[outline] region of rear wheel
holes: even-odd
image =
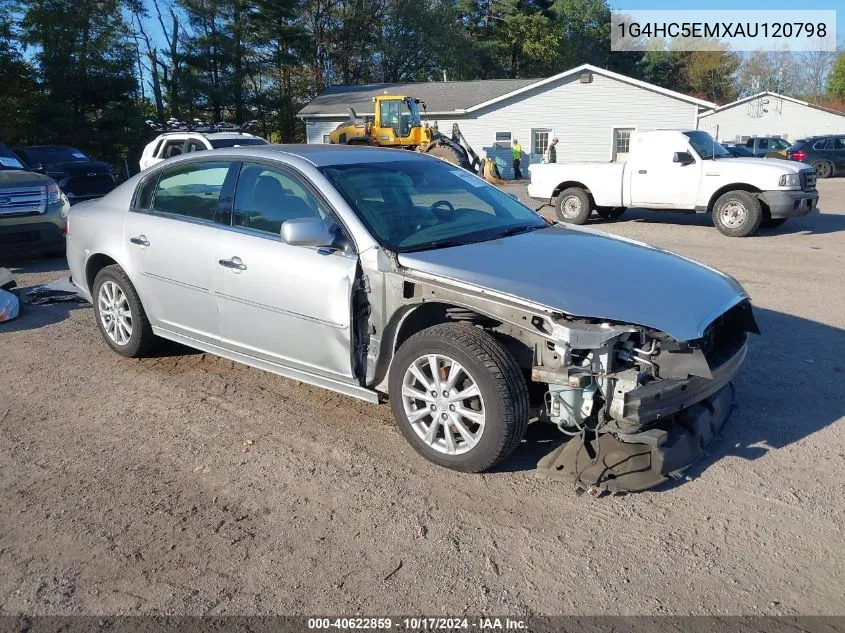
[[[589,196],[583,189],[576,187],[564,189],[555,200],[556,217],[562,222],[580,225],[585,223],[589,217],[591,212],[591,202]]]
[[[393,414],[405,438],[422,456],[441,466],[467,472],[480,472],[490,468],[510,455],[522,439],[528,422],[528,392],[524,377],[511,354],[493,337],[479,328],[460,324],[440,324],[421,331],[406,341],[399,349],[391,365],[389,379],[389,395]]]
[[[812,166],[816,174],[817,178],[828,178],[832,176],[834,171],[832,164],[826,161],[815,161]]]
[[[759,201],[755,195],[746,191],[739,190],[726,192],[717,200],[713,208],[713,221],[715,226],[722,234],[732,237],[747,237],[757,231],[763,218],[763,211]]]
[[[596,213],[602,218],[608,220],[614,220],[619,218],[628,210],[624,207],[596,207]]]
[[[125,272],[116,264],[101,269],[96,276],[93,286],[93,306],[97,324],[107,344],[116,352],[127,357],[142,357],[149,351],[154,341],[154,335],[137,292]]]

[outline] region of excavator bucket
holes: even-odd
[[[500,173],[494,161],[487,159],[483,161],[482,177],[488,182],[495,185],[501,185],[505,182],[501,177]]]

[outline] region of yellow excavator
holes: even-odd
[[[330,133],[330,141],[334,144],[367,145],[415,150],[432,155],[492,180],[499,175],[492,161],[481,161],[463,137],[457,123],[453,124],[452,136],[448,137],[426,123],[421,123],[420,106],[425,108],[425,104],[416,98],[406,96],[381,95],[374,97],[375,116],[359,117],[351,106],[349,110],[350,118]]]

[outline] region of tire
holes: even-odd
[[[766,228],[776,228],[784,224],[787,220],[787,218],[769,218],[761,222],[761,227]]]
[[[589,217],[591,212],[591,202],[589,196],[583,189],[576,187],[572,187],[564,190],[559,194],[555,200],[555,207],[557,219],[562,222],[580,225],[585,223]]]
[[[389,376],[389,397],[394,417],[402,433],[415,450],[431,462],[450,469],[466,472],[481,472],[489,469],[509,456],[522,441],[528,422],[528,391],[523,374],[511,354],[495,339],[483,330],[469,325],[448,323],[433,326],[419,332],[407,340],[398,350],[391,365]],[[454,398],[455,391],[466,392],[474,383],[480,396],[450,401],[444,393]],[[438,385],[432,385],[430,358],[435,356],[438,375]],[[435,392],[425,391],[425,399],[408,396],[408,389],[420,394],[427,384]],[[457,386],[449,387],[455,362],[459,365]],[[484,421],[482,428],[471,418],[462,416],[460,410]],[[430,441],[425,436],[437,422]],[[417,376],[421,374],[428,383],[422,383]],[[462,431],[467,431],[472,440],[468,440]],[[449,423],[448,428],[443,423],[443,415]],[[412,421],[413,413],[421,413]],[[452,440],[450,447],[446,432]],[[412,373],[413,366],[419,374]]]
[[[813,163],[812,166],[816,174],[817,178],[829,178],[833,176],[834,170],[833,165],[827,161],[821,160]]]
[[[94,281],[92,294],[94,311],[96,322],[105,341],[114,351],[126,357],[137,358],[146,355],[153,345],[155,337],[137,292],[125,272],[117,265],[110,265],[99,271]],[[116,299],[119,306],[125,305],[128,309],[130,334],[125,341],[121,341],[121,335],[125,336],[126,332],[122,327],[118,327],[119,319],[116,312],[103,314],[103,309],[108,307],[109,295],[116,298],[115,287],[119,290],[126,302]],[[110,334],[105,322],[115,323],[114,334]]]
[[[440,158],[445,161],[460,167],[462,166],[464,161],[458,152],[453,148],[444,144],[436,144],[429,147],[425,153]]]
[[[719,232],[730,237],[745,237],[751,235],[757,231],[763,218],[763,211],[759,201],[755,195],[746,191],[739,190],[726,192],[717,200],[713,208],[713,222]]]
[[[624,207],[597,207],[596,210],[597,215],[606,220],[614,220],[619,218],[628,210]]]

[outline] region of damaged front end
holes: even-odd
[[[759,333],[749,302],[744,299],[709,324],[700,339],[680,342],[659,331],[640,326],[572,318],[561,314],[548,323],[551,342],[536,356],[531,380],[549,385],[541,415],[573,439],[542,459],[537,468],[543,475],[610,492],[645,490],[675,476],[696,460],[725,424],[733,405],[733,380],[747,353],[747,332]]]

